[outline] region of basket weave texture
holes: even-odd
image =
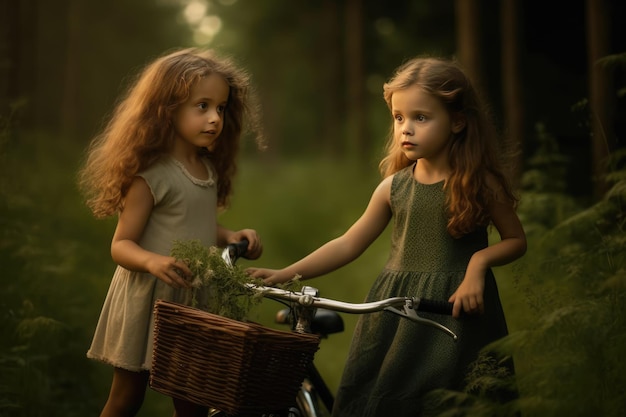
[[[151,388],[169,396],[218,409],[230,415],[247,416],[286,409],[294,403],[296,394],[305,376],[307,368],[319,346],[319,337],[311,334],[301,334],[273,329],[254,323],[237,321],[187,306],[158,299],[155,304],[155,324],[154,347],[150,381]]]

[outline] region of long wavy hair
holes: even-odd
[[[218,56],[214,51],[195,48],[187,48],[165,54],[146,66],[137,76],[117,105],[105,128],[91,142],[85,163],[79,174],[79,184],[87,199],[87,204],[97,218],[107,217],[122,210],[125,196],[135,176],[156,162],[172,149],[175,139],[173,117],[178,107],[188,99],[192,86],[202,78],[210,74],[218,74],[224,78],[230,88],[222,132],[212,149],[200,148],[199,153],[210,160],[218,178],[217,188],[218,204],[220,208],[227,207],[232,193],[232,182],[237,169],[236,160],[242,135],[247,128],[256,134],[257,143],[261,148],[263,139],[260,129],[258,108],[248,72],[236,66],[232,59]]]
[[[458,63],[454,60],[437,57],[417,57],[402,64],[383,87],[383,96],[390,110],[393,93],[418,85],[422,89],[440,100],[451,115],[460,114],[465,118],[466,123],[464,129],[452,136],[448,158],[451,172],[445,183],[448,222],[447,230],[454,237],[460,237],[475,230],[479,226],[487,226],[490,221],[487,206],[494,199],[509,201],[515,206],[518,201],[503,169],[504,145],[500,140],[487,108],[469,79]],[[400,145],[394,140],[393,124],[387,139],[386,154],[379,166],[382,176],[386,177],[414,163],[405,156]]]

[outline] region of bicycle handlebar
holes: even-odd
[[[446,327],[435,321],[423,318],[417,315],[417,311],[428,312],[446,315],[452,315],[452,304],[445,301],[430,300],[417,297],[393,297],[377,301],[364,303],[350,303],[317,296],[317,289],[305,285],[299,292],[249,283],[245,285],[267,298],[285,301],[309,308],[323,308],[345,313],[358,314],[386,311],[399,315],[415,322],[437,328],[453,338],[453,340],[457,340],[456,334]],[[236,259],[244,255],[248,245],[248,241],[244,240],[238,243],[228,245],[222,253],[222,257],[227,264],[232,266]]]
[[[456,334],[446,327],[435,321],[423,318],[417,315],[417,311],[430,312],[450,315],[452,310],[450,303],[441,302],[413,297],[393,297],[372,302],[362,303],[351,303],[320,297],[314,294],[318,291],[314,288],[305,286],[299,291],[293,291],[253,284],[245,284],[251,289],[270,299],[281,300],[311,308],[323,308],[335,311],[353,314],[362,314],[383,311],[387,311],[406,318],[415,322],[437,328],[453,338],[453,340],[457,340]]]

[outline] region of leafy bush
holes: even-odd
[[[71,204],[71,189],[59,187],[65,180],[64,173],[49,168],[58,162],[62,163],[67,156],[52,145],[53,141],[46,140],[47,150],[32,144],[33,137],[18,136],[10,118],[1,118],[0,137],[0,262],[2,266],[2,290],[0,294],[0,318],[2,325],[0,332],[0,416],[76,416],[97,414],[97,407],[89,390],[90,367],[82,363],[88,336],[80,322],[86,318],[88,287],[82,287],[90,273],[80,274],[80,252],[87,253],[88,248],[80,246],[64,233],[64,226],[77,219],[75,210],[62,207],[63,202]],[[33,174],[34,165],[42,171]]]

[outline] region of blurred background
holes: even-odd
[[[109,392],[111,368],[85,358],[114,267],[108,251],[116,219],[94,220],[76,188],[76,175],[90,139],[103,127],[116,101],[137,71],[157,56],[174,48],[197,45],[211,47],[231,56],[250,72],[261,102],[267,149],[261,152],[246,135],[231,207],[221,215],[220,222],[231,228],[253,227],[260,232],[266,251],[259,261],[240,264],[278,267],[293,262],[347,229],[360,216],[380,178],[377,168],[391,120],[382,97],[382,85],[400,63],[418,54],[432,54],[458,58],[485,93],[501,134],[521,149],[512,170],[521,198],[519,211],[529,238],[529,253],[516,263],[495,269],[511,333],[498,347],[515,356],[521,397],[511,408],[530,416],[620,416],[626,401],[626,366],[622,358],[626,345],[624,200],[626,196],[625,140],[626,124],[626,3],[618,0],[575,0],[564,2],[529,0],[401,0],[390,2],[364,0],[55,0],[0,0],[0,416],[97,416]],[[359,303],[387,259],[387,231],[358,260],[336,272],[311,282],[326,296]],[[347,331],[323,341],[315,360],[333,390],[337,388],[356,317],[344,316]],[[507,415],[505,411],[479,395],[454,394],[460,415]],[[150,390],[140,416],[171,416],[170,400]],[[279,305],[264,301],[254,318],[269,326]]]

